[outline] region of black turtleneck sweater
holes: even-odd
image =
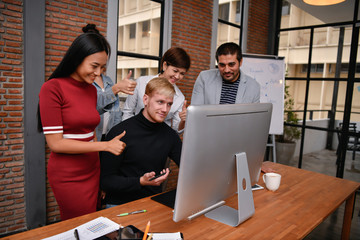
[[[162,192],[161,187],[151,186],[140,186],[140,177],[148,172],[155,171],[156,174],[163,170],[168,156],[178,165],[180,161],[182,143],[177,133],[165,123],[153,123],[147,120],[143,115],[141,110],[139,114],[120,123],[112,128],[106,137],[107,141],[122,133],[125,129],[126,135],[120,140],[126,143],[126,147],[122,153],[118,156],[112,154],[108,152],[101,152],[101,180],[100,178],[101,189],[106,192],[106,203],[111,204],[121,204]]]

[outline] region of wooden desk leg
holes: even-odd
[[[343,223],[341,239],[344,240],[346,240],[350,238],[350,232],[351,226],[352,216],[354,205],[355,196],[355,192],[346,200],[345,207]]]

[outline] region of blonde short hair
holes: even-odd
[[[151,79],[146,86],[145,93],[146,95],[151,96],[153,92],[157,92],[159,94],[164,95],[170,97],[174,97],[175,93],[175,89],[173,85],[165,78],[160,77],[156,77],[156,78]]]

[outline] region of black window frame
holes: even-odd
[[[315,127],[306,125],[306,119],[309,112],[307,108],[308,102],[310,83],[314,81],[333,81],[335,85],[342,81],[347,83],[346,95],[345,100],[344,116],[342,120],[343,124],[343,128],[341,132],[340,149],[340,153],[337,158],[337,166],[336,177],[343,178],[345,162],[347,141],[349,136],[355,136],[359,137],[359,133],[356,134],[349,131],[349,127],[353,94],[354,90],[354,83],[360,82],[360,78],[355,78],[356,66],[356,56],[359,45],[359,27],[360,21],[357,17],[357,13],[359,9],[359,1],[355,1],[355,5],[353,15],[353,21],[317,25],[305,26],[281,29],[282,1],[278,1],[281,3],[276,6],[277,17],[276,22],[274,48],[274,55],[278,55],[280,36],[281,32],[288,32],[307,29],[310,29],[310,37],[308,61],[307,65],[311,67],[312,61],[312,49],[315,44],[313,43],[315,28],[334,27],[344,28],[348,26],[352,26],[352,38],[350,48],[350,55],[348,77],[344,78],[337,77],[325,78],[311,77],[311,68],[307,67],[306,77],[285,77],[285,81],[291,81],[302,80],[306,81],[306,89],[305,94],[303,115],[300,124],[293,124],[283,123],[287,126],[297,127],[301,129],[300,151],[299,155],[298,168],[302,168],[302,163],[305,134],[305,130],[319,130],[328,132],[328,139],[332,139],[332,134],[339,132],[331,123],[335,116],[334,110],[329,111],[330,125],[328,128]],[[335,93],[333,94],[333,102],[337,102],[334,99]]]

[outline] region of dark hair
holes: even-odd
[[[93,32],[99,34],[101,33],[97,30],[99,29],[96,29],[96,25],[94,24],[87,24],[86,26],[82,28],[82,31],[85,33],[89,32]]]
[[[216,59],[218,62],[218,57],[221,55],[232,55],[237,54],[237,60],[240,62],[242,58],[242,52],[241,47],[237,44],[232,42],[228,42],[219,46],[216,52]]]
[[[161,74],[163,71],[163,63],[166,62],[168,66],[169,65],[180,68],[185,68],[187,72],[190,67],[191,61],[190,57],[185,50],[179,47],[172,47],[166,51],[163,56],[161,60],[160,70]]]
[[[75,39],[67,51],[60,63],[52,74],[49,78],[49,80],[55,78],[63,77],[67,77],[76,71],[77,67],[81,64],[86,57],[95,53],[105,51],[109,57],[111,52],[110,45],[103,35],[102,36],[96,28],[95,24],[89,24],[81,29],[84,33]],[[39,104],[38,106],[37,117],[38,121],[38,125],[37,127],[39,132],[43,131],[42,127]]]
[[[94,24],[89,24],[83,28],[84,33],[77,37],[70,46],[62,60],[55,70],[51,75],[49,79],[61,77],[67,77],[76,71],[76,69],[83,61],[86,57],[95,53],[105,51],[109,57],[111,52],[110,45],[103,35],[102,36],[96,28]]]

